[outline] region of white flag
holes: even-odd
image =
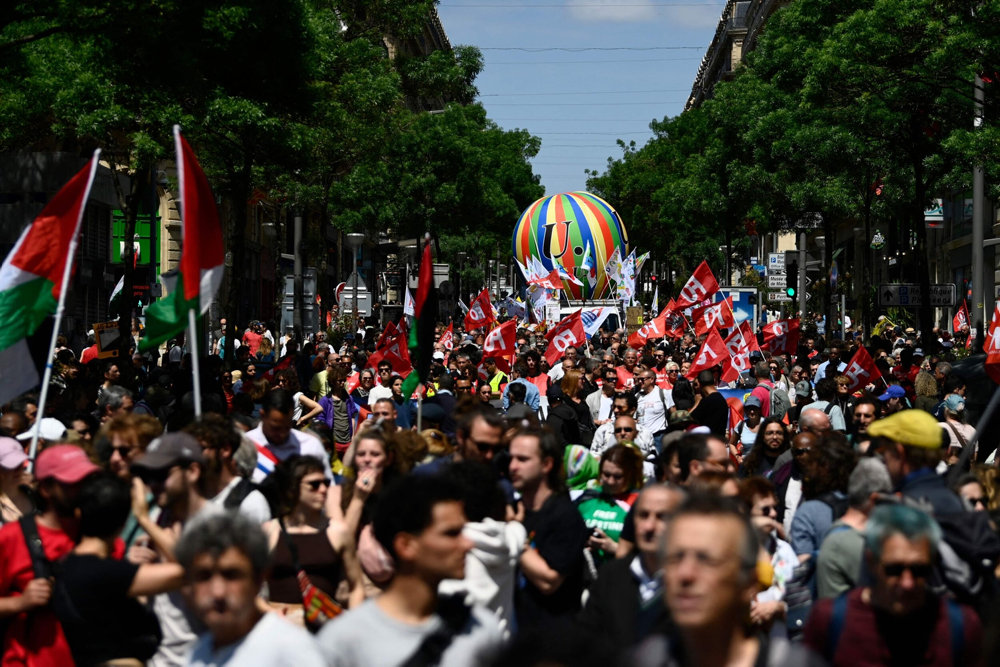
[[[404,315],[411,317],[415,317],[415,303],[411,293],[407,286],[405,293],[404,309],[403,311]]]

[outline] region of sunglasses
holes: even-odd
[[[811,451],[811,447],[806,447],[802,448],[792,448],[792,455],[797,458],[804,456],[810,451]]]
[[[130,453],[132,448],[128,446],[111,446],[111,454],[117,453],[123,459],[127,459]]]
[[[304,483],[313,491],[318,491],[322,487],[329,488],[331,485],[331,481],[328,477],[323,479],[311,480]]]
[[[500,449],[502,445],[496,444],[483,442],[472,440],[472,444],[478,449],[480,453],[487,453],[491,451],[495,451]]]
[[[909,570],[913,577],[919,579],[926,579],[932,574],[932,566],[928,564],[884,563],[881,567],[886,576],[893,577],[900,577],[905,570]]]
[[[633,432],[636,430],[633,428],[628,427],[624,427],[622,428],[618,428],[614,429],[614,433],[626,433]]]
[[[987,503],[987,498],[983,497],[967,497],[966,499],[970,505],[974,506],[979,505],[986,507]]]
[[[171,466],[171,467],[159,469],[141,469],[137,474],[140,479],[148,486],[156,484],[163,484],[170,475],[174,469],[181,466]]]

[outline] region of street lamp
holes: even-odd
[[[345,240],[352,251],[353,272],[353,292],[352,296],[353,308],[353,315],[355,322],[351,325],[355,327],[358,314],[357,298],[358,282],[358,274],[357,263],[358,265],[357,251],[361,246],[364,240],[365,235],[361,233],[348,233]]]

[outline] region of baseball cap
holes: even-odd
[[[440,351],[435,351],[432,355],[432,359],[435,360],[444,360],[445,356],[443,352],[439,350]]]
[[[890,385],[884,393],[879,396],[879,400],[886,401],[892,398],[903,398],[906,394],[905,390],[899,385]]]
[[[796,395],[799,396],[808,397],[812,395],[813,389],[811,383],[807,380],[801,380],[795,384],[794,390]]]
[[[23,445],[18,441],[9,437],[0,437],[0,468],[8,470],[14,470],[19,468],[28,458],[24,451]]]
[[[868,435],[875,437],[885,437],[896,442],[906,445],[930,449],[937,449],[942,447],[944,432],[935,418],[927,412],[919,409],[908,409],[896,413],[890,416],[872,423],[868,428]]]
[[[48,417],[40,419],[39,426],[39,438],[51,442],[63,440],[67,431],[66,426],[56,418]],[[34,431],[34,425],[24,432],[16,436],[17,440],[26,441],[32,438]]]
[[[205,462],[201,447],[197,440],[189,434],[181,432],[174,432],[165,434],[153,440],[146,449],[145,453],[134,462],[132,467],[153,470],[162,470],[179,464],[194,462],[202,464]]]
[[[751,395],[743,401],[744,409],[749,408],[757,408],[759,411],[762,407],[760,399],[756,396]]]
[[[956,413],[961,412],[965,410],[965,401],[959,394],[950,394],[944,398],[944,407],[951,412]]]
[[[39,480],[51,478],[66,484],[74,484],[100,469],[91,462],[82,448],[75,445],[62,444],[44,448],[35,461],[35,477]]]

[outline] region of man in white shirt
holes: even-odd
[[[388,361],[380,361],[377,366],[378,382],[369,392],[368,397],[368,404],[373,405],[380,400],[385,399],[393,399],[392,387],[394,376],[392,366]]]
[[[200,521],[184,533],[176,548],[176,558],[186,571],[185,597],[189,607],[208,630],[195,641],[186,663],[194,667],[297,665],[308,667],[322,667],[325,662],[313,637],[304,629],[290,623],[274,613],[263,614],[255,602],[264,581],[269,559],[267,540],[259,526],[240,514],[222,513]]]
[[[187,427],[185,431],[193,436],[200,443],[205,460],[205,490],[210,502],[224,509],[237,509],[258,524],[265,522],[271,518],[268,502],[260,491],[256,490],[250,480],[239,473],[236,457],[242,443],[242,437],[224,417],[209,414]],[[252,446],[247,439],[247,447]],[[255,460],[257,455],[254,448]]]
[[[666,430],[668,425],[669,410],[674,404],[672,393],[657,386],[656,382],[657,378],[654,370],[646,369],[638,377],[640,387],[638,397],[638,407],[636,420],[639,427],[652,435],[659,449],[659,442]]]
[[[333,477],[329,461],[329,457],[322,443],[317,437],[305,432],[293,429],[293,396],[283,389],[274,389],[265,396],[262,404],[260,425],[245,435],[257,445],[258,453],[257,465],[252,478],[255,483],[259,483],[272,473],[277,464],[294,455],[311,455],[322,460],[327,477]]]

